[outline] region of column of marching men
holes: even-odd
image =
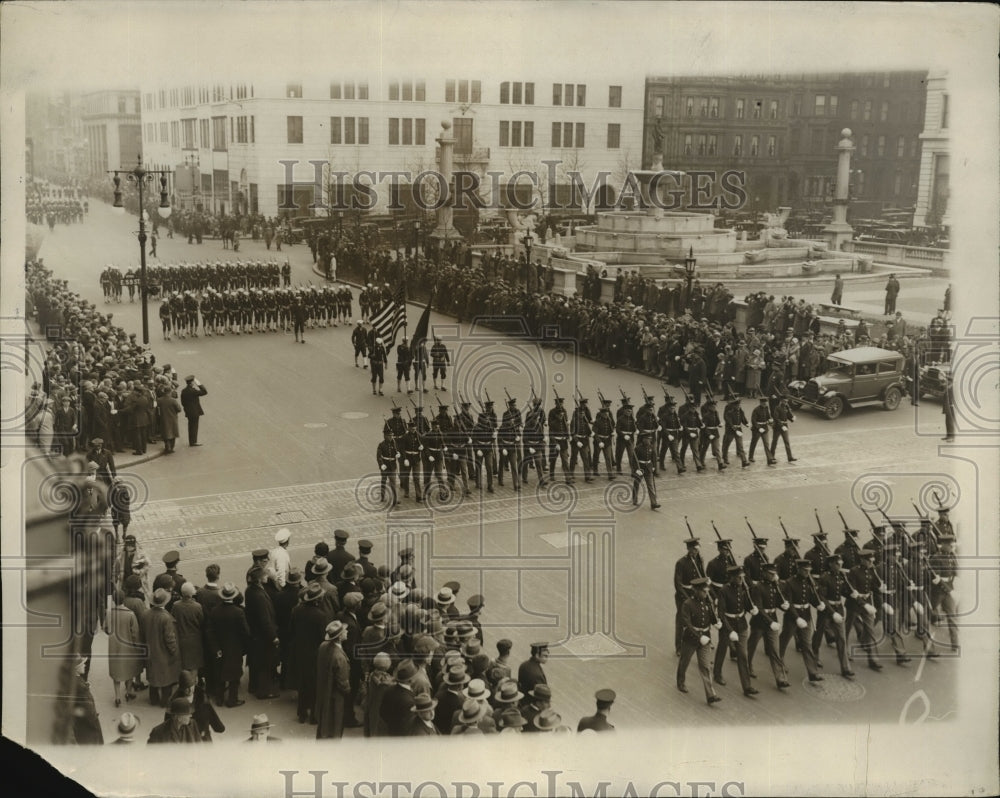
[[[795,463],[788,430],[796,418],[786,397],[761,397],[748,419],[738,396],[728,392],[721,415],[712,394],[699,406],[693,396],[685,393],[682,405],[663,386],[663,403],[656,407],[656,397],[643,389],[644,401],[636,412],[630,397],[620,389],[620,406],[613,412],[613,400],[596,391],[600,409],[593,415],[588,398],[576,390],[572,412],[566,408],[566,398],[554,392],[553,406],[546,412],[542,398],[533,394],[522,409],[517,398],[506,394],[506,408],[499,418],[492,398],[477,399],[478,413],[468,398],[459,394],[457,413],[437,395],[439,377],[445,391],[446,367],[450,360],[446,346],[436,336],[430,353],[437,411],[431,418],[425,417],[423,402],[407,398],[408,408],[394,402],[375,453],[381,476],[381,499],[394,505],[410,495],[411,481],[416,502],[422,502],[433,485],[470,495],[472,486],[492,493],[508,479],[515,492],[528,483],[531,470],[539,488],[556,479],[557,464],[566,484],[574,484],[579,464],[584,482],[591,483],[603,473],[609,481],[626,475],[622,467],[627,461],[633,504],[640,504],[643,487],[653,510],[658,509],[656,478],[666,471],[668,457],[678,476],[688,471],[688,452],[696,472],[706,472],[709,455],[720,472],[728,468],[733,444],[743,470],[753,465],[759,444],[769,466],[776,466],[779,443],[783,444],[787,460]],[[408,370],[412,356],[405,338],[397,356],[397,375],[403,375],[409,392]],[[745,432],[750,432],[749,448],[744,445]],[[388,357],[383,346],[379,358]]]
[[[801,553],[799,538],[790,536],[784,527],[783,551],[772,560],[767,551],[768,539],[757,535],[747,520],[753,549],[740,562],[733,552],[733,539],[722,537],[712,521],[718,554],[705,564],[700,543],[688,524],[687,553],[676,562],[674,571],[676,680],[678,691],[689,693],[685,676],[694,657],[708,705],[722,700],[715,686],[726,686],[724,672],[727,656],[735,663],[740,686],[745,697],[756,697],[754,659],[761,642],[778,691],[791,688],[786,652],[793,641],[810,683],[824,682],[824,643],[833,650],[842,678],[854,679],[853,660],[862,654],[873,671],[883,671],[882,658],[893,660],[902,668],[912,661],[906,638],[914,637],[917,655],[936,660],[942,652],[959,653],[956,579],[959,567],[954,549],[956,540],[947,508],[940,507],[936,522],[921,513],[919,529],[911,534],[904,521],[885,518],[885,525],[871,524],[872,539],[859,545],[859,531],[844,524],[844,541],[832,551],[817,512],[818,531],[811,533],[813,547]],[[892,654],[879,650],[888,643]]]
[[[312,556],[298,568],[288,552],[292,532],[283,528],[274,535],[274,546],[249,552],[245,577],[224,580],[219,564],[208,564],[200,587],[180,574],[180,553],[171,550],[162,555],[164,571],[152,577],[152,563],[134,534],[126,534],[114,557],[108,589],[114,606],[102,613],[101,623],[109,638],[108,672],[114,684],[116,708],[123,696],[130,709],[117,720],[122,743],[134,741],[139,723],[138,694],[146,689],[155,713],[147,742],[212,742],[212,733],[226,732],[225,716],[215,709],[241,707],[249,698],[268,703],[294,690],[294,723],[315,725],[317,738],[340,738],[346,728],[359,728],[364,737],[570,731],[554,707],[559,701],[546,673],[550,644],[536,641],[519,664],[512,657],[513,641],[501,638],[488,647],[483,622],[487,600],[479,594],[460,601],[461,584],[452,581],[431,590],[419,586],[414,550],[399,550],[397,564],[374,564],[372,541],[358,540],[356,554],[348,550],[350,533],[339,528],[333,532],[334,546],[319,540]],[[596,692],[596,713],[579,720],[577,731],[614,729],[607,719],[616,694],[606,687]],[[282,705],[262,703],[252,722],[250,740],[276,739],[268,733]],[[90,659],[80,664],[89,695]]]

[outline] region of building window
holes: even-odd
[[[852,100],[850,106],[850,120],[857,120],[859,113],[859,100]]]
[[[733,144],[732,155],[738,157],[742,155],[742,136],[738,135],[734,137]]]
[[[426,120],[422,118],[414,119],[415,139],[414,143],[419,146],[425,145],[425,136]]]
[[[287,143],[292,144],[299,144],[303,143],[303,117],[299,116],[287,116]]]
[[[826,111],[826,97],[823,95],[817,95],[815,98],[814,116],[824,116]]]
[[[869,141],[869,137],[867,134],[862,136],[860,143],[859,152],[860,157],[868,157]]]
[[[919,139],[915,137],[910,140],[910,157],[913,158],[917,157],[918,151]]]
[[[838,114],[839,99],[837,95],[830,95],[828,102],[829,116],[836,117]]]
[[[685,103],[685,113],[687,117],[694,117],[694,98],[688,96]]]
[[[684,155],[688,156],[692,155],[692,134],[686,134],[684,140]]]
[[[790,150],[791,154],[795,155],[799,154],[801,131],[799,127],[794,127],[789,130],[790,142]]]
[[[303,98],[302,84],[300,83],[290,83],[286,85],[286,98]]]
[[[574,103],[574,84],[564,84],[564,105],[568,107],[572,107]]]
[[[210,145],[210,120],[206,119],[199,120],[200,134],[200,144],[202,148],[208,148]]]
[[[884,122],[888,122],[889,112],[889,105],[888,101],[884,101],[881,103],[880,114],[880,121]]]
[[[509,146],[509,122],[501,120],[499,123],[499,147],[505,147]]]
[[[552,125],[551,146],[554,148],[561,148],[561,131],[562,127],[560,122],[553,122]]]
[[[338,100],[342,98],[342,92],[341,83],[337,82],[331,82],[330,87],[330,99],[338,99]]]
[[[481,103],[481,81],[477,80],[473,80],[471,83],[471,92],[470,101],[473,103]]]
[[[877,156],[881,157],[885,155],[885,149],[886,137],[883,135],[879,135],[877,142]]]
[[[752,115],[754,119],[758,119],[762,117],[763,102],[759,99],[754,100]]]
[[[735,115],[736,119],[743,119],[745,115],[745,100],[742,98],[736,100]]]
[[[702,117],[708,117],[708,98],[699,98],[699,115]]]
[[[793,99],[792,104],[792,116],[797,117],[801,116],[801,110],[802,100],[801,96],[796,95]]]
[[[776,157],[778,153],[777,142],[777,137],[772,135],[768,136],[767,151],[769,157]]]
[[[899,136],[897,140],[897,157],[901,158],[905,156],[906,144],[906,140],[904,136]]]
[[[576,148],[584,148],[585,144],[585,123],[576,123]]]
[[[708,139],[708,155],[717,155],[717,134],[709,134]]]
[[[622,101],[622,86],[609,86],[609,108],[620,108]]]
[[[534,121],[525,121],[523,124],[523,147],[534,147],[533,140]]]
[[[562,88],[561,84],[553,84],[552,98],[552,104],[555,106],[560,106],[562,103]]]
[[[769,118],[775,121],[778,117],[778,100],[771,100],[769,104]]]
[[[616,149],[620,148],[620,133],[621,125],[616,123],[609,123],[607,130],[607,149]]]
[[[720,108],[720,101],[718,97],[712,97],[709,101],[709,113],[710,117],[715,118],[719,118]]]
[[[348,145],[352,145],[356,143],[356,121],[354,117],[344,117],[344,144]]]
[[[342,132],[341,117],[330,117],[330,144],[342,144]]]
[[[586,107],[586,84],[577,84],[576,89],[576,105],[579,107]]]
[[[398,101],[400,98],[400,92],[399,83],[395,81],[389,82],[388,97],[389,101]]]
[[[224,151],[227,149],[226,138],[226,117],[212,117],[212,149],[218,151]]]
[[[402,101],[413,101],[413,83],[410,81],[404,81],[401,86],[401,97]]]
[[[250,120],[249,139],[250,143],[255,143],[255,117],[250,115]],[[252,86],[251,89],[252,92]]]
[[[369,100],[369,88],[367,82],[359,82],[357,85],[357,98],[360,100]]]
[[[706,154],[706,136],[703,134],[699,134],[697,140],[697,155],[702,156]]]
[[[864,101],[863,120],[866,121],[870,121],[872,116],[872,107],[873,103],[870,99]]]
[[[388,145],[397,145],[400,143],[399,136],[399,118],[389,118],[388,121],[389,125],[388,132]]]
[[[401,122],[401,144],[404,145],[413,145],[413,120],[405,117]]]
[[[902,183],[902,173],[897,172],[894,177],[893,190],[893,194],[898,197],[901,193]]]
[[[524,104],[529,105],[534,105],[534,82],[525,82],[524,87]]]
[[[509,104],[510,100],[510,82],[505,81],[500,84],[500,98],[499,100],[500,104]]]
[[[949,94],[942,94],[941,109],[941,121],[940,125],[941,129],[948,129],[949,102]]]
[[[512,86],[512,92],[511,99],[513,104],[522,104],[522,82],[514,82]]]
[[[184,148],[187,149],[193,149],[195,145],[195,119],[182,119]]]
[[[659,118],[664,116],[664,99],[662,96],[654,97],[654,117]]]
[[[421,80],[416,81],[415,88],[415,101],[422,102],[426,100],[426,92],[425,81]]]
[[[750,156],[755,157],[759,154],[759,135],[752,135],[750,142]]]
[[[885,73],[883,77],[883,88],[890,88],[890,73]]]
[[[573,123],[563,123],[563,148],[571,148],[574,146],[573,139]]]
[[[445,102],[455,102],[456,98],[456,81],[451,79],[446,80],[445,93]]]

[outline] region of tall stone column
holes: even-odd
[[[846,220],[847,209],[849,198],[850,164],[851,154],[855,149],[852,139],[852,131],[846,128],[841,131],[841,139],[837,144],[838,156],[838,164],[832,222],[825,227],[823,231],[831,251],[839,251],[843,242],[850,241],[853,236],[853,230]]]
[[[436,140],[439,146],[439,168],[444,184],[449,187],[449,191],[453,190],[453,168],[454,146],[456,141],[451,132],[452,123],[446,119],[441,121],[442,132]],[[429,238],[438,246],[448,241],[461,240],[463,236],[453,227],[453,196],[437,210],[437,221],[435,229],[430,233]]]

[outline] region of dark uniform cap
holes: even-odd
[[[727,572],[726,570],[728,576],[741,575],[744,573],[743,567],[739,565],[732,565],[727,567]]]
[[[768,538],[760,537],[755,537],[752,542],[756,545],[764,545],[768,543]]]
[[[788,537],[784,539],[786,547],[795,544],[799,543],[799,538]]]
[[[392,413],[395,414],[401,413],[402,409],[403,408],[396,406],[398,407],[393,407],[391,410]]]
[[[716,540],[717,546],[721,547],[725,545],[731,545],[732,540],[723,538]]]
[[[471,611],[483,607],[485,604],[485,600],[483,596],[478,594],[474,594],[467,599],[467,603]]]
[[[762,571],[777,572],[777,566],[773,563],[768,563],[762,564]]]
[[[334,532],[334,536],[336,540],[346,540],[350,537],[350,533],[348,531],[340,529],[336,529]]]
[[[836,553],[832,553],[827,555],[825,559],[826,563],[830,563],[835,560],[840,559],[842,560],[842,555]]]
[[[254,560],[267,558],[269,555],[269,551],[265,548],[261,548],[252,551],[252,556]]]
[[[707,577],[697,577],[690,582],[693,587],[707,587],[710,581]]]
[[[685,543],[689,548],[695,546],[699,545],[700,539],[696,537],[692,537],[685,539]]]
[[[812,568],[812,561],[805,559],[800,559],[796,561],[796,565],[800,567],[807,567]]]
[[[587,404],[588,402],[588,398],[586,397],[581,397],[583,398],[579,399],[579,404]]]
[[[760,396],[762,397],[759,397],[759,403],[766,403],[768,402],[768,398],[764,396]]]
[[[874,558],[875,554],[874,550],[868,549],[863,549],[860,553],[861,558]]]
[[[812,537],[817,538],[823,538],[827,537],[827,533],[822,531],[818,531],[818,532],[811,533]]]
[[[953,534],[945,534],[941,535],[937,538],[938,543],[951,543],[955,542],[956,538]]]
[[[176,550],[172,550],[162,555],[162,561],[168,566],[175,564],[180,561],[180,555]]]
[[[597,701],[604,703],[613,703],[616,698],[616,693],[610,689],[603,689],[596,692],[595,697]]]
[[[363,553],[367,553],[371,552],[373,548],[373,543],[369,540],[363,539],[358,541],[358,547],[359,551]]]

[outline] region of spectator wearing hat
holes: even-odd
[[[432,736],[441,734],[434,722],[435,712],[438,702],[428,693],[415,694],[414,705],[410,708],[414,716],[410,726],[409,736]]]
[[[497,657],[490,662],[487,671],[487,679],[495,696],[495,692],[501,682],[511,677],[511,667],[509,659],[513,643],[508,639],[504,638],[496,642],[497,653]]]
[[[125,712],[118,719],[116,728],[119,735],[117,739],[113,741],[113,744],[130,744],[135,742],[134,736],[140,722],[139,717],[130,712]]]
[[[249,674],[248,690],[262,700],[279,697],[275,681],[279,642],[276,616],[272,599],[264,587],[265,571],[261,566],[254,566],[248,575],[249,581],[244,598],[245,614],[251,637],[251,643],[247,659]]]
[[[207,395],[207,390],[194,375],[188,375],[185,379],[186,386],[181,392],[180,399],[187,421],[189,446],[199,446],[198,437],[200,418],[204,413],[200,400],[201,397]]]
[[[136,563],[140,558],[146,563],[145,576],[148,583],[148,559],[139,548],[137,539],[134,534],[124,534],[123,545],[116,555],[113,570],[113,581],[116,586],[123,587],[126,578],[137,572]]]
[[[126,534],[131,520],[130,506],[131,502],[131,491],[127,484],[119,477],[115,476],[108,491],[108,502],[111,512],[111,520],[117,542],[119,525],[122,529],[122,534]]]
[[[470,681],[464,664],[455,664],[448,667],[447,671],[443,675],[442,682],[435,697],[439,701],[435,714],[435,723],[442,736],[451,734],[455,717],[461,710],[466,699],[464,688]]]
[[[384,693],[379,711],[380,716],[385,725],[388,736],[407,736],[412,722],[412,714],[411,709],[416,703],[410,683],[417,673],[417,667],[410,659],[403,659],[395,670],[395,684]]]
[[[755,614],[759,611],[750,599],[749,590],[744,580],[744,571],[741,566],[733,564],[728,566],[726,573],[728,581],[718,592],[718,605],[719,617],[722,622],[714,664],[714,680],[720,684],[725,684],[722,674],[722,668],[725,663],[727,651],[732,651],[736,661],[739,676],[744,695],[750,697],[757,694],[758,690],[752,686],[747,653],[749,634],[748,612]]]
[[[324,592],[324,596],[323,601],[332,618],[340,609],[338,594],[336,587],[329,581],[328,576],[332,571],[332,565],[324,556],[316,559],[312,566],[312,578],[311,582],[319,585]]]
[[[150,691],[150,703],[156,706],[167,706],[168,698],[178,680],[181,668],[181,661],[175,620],[166,609],[171,595],[166,589],[161,588],[154,590],[149,611],[143,620],[143,635],[147,648],[147,668]]]
[[[373,549],[373,543],[369,540],[363,539],[358,541],[359,556],[356,562],[363,568],[363,578],[377,578],[377,567],[370,562],[369,557]]]
[[[276,546],[270,552],[270,559],[274,573],[274,577],[276,585],[280,589],[284,587],[289,572],[291,568],[291,563],[288,548],[290,540],[290,531],[286,528],[282,528],[275,535]]]
[[[160,429],[164,444],[164,453],[174,453],[176,440],[179,435],[179,416],[183,409],[176,390],[172,388],[168,391],[164,391],[156,400],[157,410],[159,415]]]
[[[552,694],[551,688],[546,684],[540,683],[526,694],[521,712],[526,721],[525,732],[536,732],[540,730],[534,723],[535,718],[540,714],[549,710],[551,704]]]
[[[350,537],[350,532],[342,529],[334,529],[335,548],[326,555],[336,579],[340,578],[346,566],[351,563],[356,559],[354,555],[346,550],[346,544]]]
[[[358,727],[362,724],[356,720],[353,709],[358,703],[364,672],[356,651],[357,646],[361,643],[361,625],[357,614],[363,600],[363,595],[359,592],[349,592],[344,595],[343,602],[344,609],[336,615],[336,619],[345,625],[347,631],[341,644],[350,663],[351,705],[345,722],[348,728]]]
[[[399,563],[390,575],[390,584],[401,581],[399,573],[401,568],[408,565],[412,568],[414,561],[414,549],[407,547],[402,549],[398,553]]]
[[[244,742],[252,742],[256,743],[263,742],[280,742],[281,739],[270,734],[270,731],[273,725],[269,720],[266,714],[262,713],[253,716],[250,729],[250,737]]]
[[[680,691],[686,693],[686,672],[692,657],[697,655],[699,673],[703,683],[707,702],[711,705],[721,700],[714,690],[711,677],[710,631],[713,626],[718,630],[722,626],[709,595],[710,580],[706,577],[699,577],[692,580],[690,587],[691,597],[685,600],[680,610],[680,624],[682,629],[681,648],[677,671],[677,686]]]
[[[308,583],[313,581],[314,577],[312,570],[317,560],[322,557],[324,560],[329,552],[329,547],[326,541],[321,540],[314,545],[314,554],[306,564],[304,568],[304,581]]]
[[[342,648],[342,643],[348,632],[346,625],[335,619],[326,626],[324,642],[320,644],[317,654],[317,680],[315,708],[314,712],[317,725],[316,739],[334,738],[338,739],[342,737],[345,726],[346,713],[351,710],[350,695],[350,664]]]
[[[812,563],[805,559],[797,559],[796,564],[796,573],[782,583],[781,591],[791,608],[785,614],[793,619],[792,627],[797,649],[801,652],[805,666],[811,682],[824,680],[817,672],[817,660],[813,653],[811,642],[814,630],[812,612],[813,606],[821,612],[825,610],[825,604],[820,597],[812,577]],[[780,653],[784,657],[784,646],[788,645],[786,639]]]
[[[489,702],[491,692],[482,678],[472,678],[463,691],[467,701],[463,707],[463,711],[470,700],[476,701],[481,706],[481,713],[476,723],[478,730],[484,734],[491,734],[497,731],[493,716],[493,710]],[[453,734],[454,727],[460,724],[467,724],[466,720],[461,717],[455,717],[453,721]]]
[[[518,671],[518,687],[525,695],[530,695],[534,687],[538,684],[547,684],[547,678],[543,667],[549,656],[549,646],[547,642],[536,642],[531,644],[529,658],[520,664]]]
[[[317,679],[317,660],[319,648],[325,639],[327,625],[333,620],[323,599],[325,593],[318,584],[313,583],[306,588],[300,598],[300,603],[291,611],[290,630],[292,642],[291,653],[290,686],[297,690],[297,718],[300,723],[315,722],[315,712]]]
[[[53,422],[53,427],[57,451],[61,451],[64,456],[68,457],[76,450],[76,438],[79,431],[78,423],[79,417],[76,409],[72,404],[72,398],[68,395],[63,395],[55,410]]]
[[[136,383],[132,393],[126,400],[123,410],[128,414],[128,425],[134,447],[133,455],[144,455],[146,451],[153,408],[152,397],[141,384]]]
[[[381,716],[381,705],[386,692],[396,683],[390,672],[392,662],[391,658],[386,652],[378,652],[371,661],[370,671],[367,675],[362,693],[363,721],[363,729],[365,737],[387,736],[387,728]]]
[[[240,681],[243,673],[243,660],[252,640],[244,609],[235,603],[239,592],[233,583],[227,582],[220,591],[221,603],[209,613],[209,636],[208,653],[214,655],[219,664],[219,684],[216,699],[218,705],[224,704],[228,707],[236,707],[245,703],[238,695]]]
[[[108,660],[109,674],[113,682],[116,708],[121,705],[121,687],[124,682],[126,701],[131,701],[135,696],[134,682],[139,678],[145,665],[145,654],[139,621],[134,612],[125,605],[125,595],[121,588],[116,587],[113,592],[114,605],[106,615],[103,628],[108,637]]]
[[[517,710],[524,698],[524,694],[518,690],[516,681],[511,678],[503,678],[493,687],[491,696],[489,700],[494,710],[494,717],[498,717],[505,711],[509,709]]]
[[[204,668],[204,659],[205,619],[203,606],[195,600],[196,588],[192,582],[185,582],[181,587],[181,599],[174,604],[171,613],[177,625],[177,633],[182,672],[186,672],[196,680],[199,671]]]
[[[508,707],[502,711],[499,715],[495,715],[496,721],[496,728],[499,733],[519,733],[523,732],[528,722],[524,718],[524,717],[516,708]]]
[[[196,729],[192,723],[192,710],[191,703],[185,698],[175,698],[169,704],[165,720],[151,730],[147,743],[199,743],[200,739]]]
[[[596,711],[594,715],[582,718],[578,723],[577,732],[588,730],[597,731],[612,731],[616,728],[606,719],[616,698],[615,692],[610,689],[601,689],[595,694],[596,704]]]
[[[488,706],[473,699],[467,699],[460,710],[456,712],[451,727],[450,735],[479,734],[483,733],[480,723],[485,719]]]
[[[180,589],[186,580],[177,570],[180,556],[176,550],[170,550],[161,557],[166,570],[155,578],[152,585],[153,591],[162,588],[167,590],[171,595],[170,602],[167,608],[172,608],[174,602],[180,598]]]
[[[117,472],[112,452],[105,447],[105,440],[101,437],[95,437],[90,442],[91,448],[87,451],[86,460],[97,464],[97,477],[102,481],[110,488],[113,478],[117,476]]]
[[[362,578],[363,570],[356,562],[349,562],[342,570],[339,574],[340,578],[335,585],[337,589],[340,603],[343,607],[345,596],[350,593],[357,593],[363,596],[359,581]]]
[[[272,599],[274,605],[279,641],[278,659],[280,671],[280,677],[279,688],[284,689],[293,689],[290,677],[293,639],[291,628],[291,616],[294,609],[298,604],[300,591],[302,587],[302,574],[297,570],[292,570],[287,574],[284,586]]]
[[[455,603],[455,598],[451,589],[447,587],[442,587],[435,596],[435,608],[441,617],[443,622],[447,622],[451,617],[451,609]]]

